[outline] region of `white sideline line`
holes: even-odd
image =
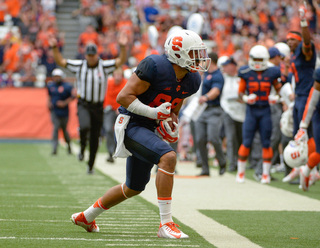
[[[23,240],[50,240],[55,241],[53,240],[62,241],[78,241],[99,242],[123,242],[123,239],[95,239],[75,238],[48,238],[32,237],[34,238],[26,237],[14,237],[10,236],[12,237],[0,237],[0,241],[2,238],[3,240],[7,239],[8,240],[12,239]],[[162,247],[200,247],[199,245],[177,244],[161,244]],[[157,237],[153,238],[155,239],[131,239],[125,241],[129,242],[154,242],[154,240],[159,238]],[[115,244],[107,244],[107,246],[121,246],[119,245],[128,246],[136,246],[141,247],[141,244],[129,244],[125,243],[121,244],[122,243],[117,243]],[[144,244],[144,246],[159,246],[159,244]],[[167,240],[163,239],[163,242],[172,242],[172,240]]]

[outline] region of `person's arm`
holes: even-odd
[[[302,50],[302,51],[305,56],[305,58],[307,61],[311,60],[313,56],[313,52],[312,48],[310,32],[308,26],[308,22],[306,18],[306,13],[307,11],[305,6],[300,6],[299,8],[299,12],[301,31],[303,41]]]
[[[58,47],[56,38],[52,37],[49,37],[49,44],[51,49],[52,49],[55,62],[60,66],[65,68],[67,64],[67,60],[64,58],[60,52]]]
[[[116,58],[116,60],[115,64],[117,68],[124,64],[127,60],[127,51],[126,46],[128,42],[128,38],[127,34],[123,31],[122,30],[119,34],[119,40],[120,52],[119,57]]]
[[[220,94],[221,93],[219,88],[215,87],[213,88],[209,91],[209,92],[204,95],[202,95],[199,99],[199,103],[201,104],[208,101],[216,99]]]
[[[153,119],[164,120],[170,117],[171,103],[166,102],[155,108],[149,106],[142,103],[137,97],[147,91],[151,83],[141,80],[134,72],[117,96],[117,102],[124,107],[129,111],[133,113]]]

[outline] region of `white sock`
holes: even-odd
[[[158,203],[160,212],[160,216],[161,224],[164,224],[169,222],[173,222],[172,218],[171,209],[171,203],[172,199],[173,198],[169,197],[164,198],[158,197]]]
[[[310,169],[308,165],[306,165],[302,167],[302,172],[304,175],[304,176],[308,177],[310,174],[311,169]]]
[[[99,198],[95,203],[86,210],[84,211],[84,215],[88,223],[90,223],[98,216],[103,212],[108,209],[103,206],[101,202],[101,198]]]
[[[247,161],[242,161],[238,159],[237,166],[237,168],[238,174],[243,173],[245,173],[246,165]]]
[[[270,175],[271,162],[269,162],[263,161],[263,174],[266,175]]]

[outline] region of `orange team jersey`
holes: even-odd
[[[18,70],[19,63],[20,59],[19,54],[20,44],[18,43],[14,43],[4,54],[4,61],[9,61],[9,62],[4,69],[5,69],[6,72],[11,71],[9,72],[14,72]]]
[[[5,13],[6,15],[8,12],[8,8],[6,3],[0,3],[0,22],[4,22]]]
[[[113,77],[112,77],[108,79],[108,84],[104,101],[103,105],[104,109],[106,106],[111,105],[113,110],[115,110],[120,107],[120,103],[119,105],[116,101],[116,98],[121,89],[124,87],[127,81],[127,79],[123,78],[120,84],[116,85]]]
[[[18,17],[18,16],[20,12],[21,4],[20,6],[20,1],[18,0],[7,0],[6,3],[8,7],[9,14],[13,17]]]
[[[80,34],[79,39],[80,43],[84,45],[88,44],[90,42],[95,42],[93,43],[98,44],[98,34],[97,32],[89,33],[83,32],[85,33]]]

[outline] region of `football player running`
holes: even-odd
[[[245,180],[245,170],[247,161],[255,133],[258,129],[260,134],[262,146],[262,153],[263,163],[261,183],[270,183],[270,174],[271,160],[273,156],[273,152],[270,146],[270,142],[272,127],[270,104],[274,104],[275,98],[270,96],[271,87],[273,86],[278,93],[282,85],[278,80],[281,76],[280,67],[268,67],[269,53],[266,47],[261,45],[257,45],[252,47],[249,53],[249,64],[240,68],[238,74],[241,79],[239,87],[239,98],[247,104],[245,119],[243,125],[243,140],[238,152],[238,160],[237,164],[238,170],[236,178],[236,182],[243,183]]]
[[[310,92],[305,108],[302,119],[300,123],[298,132],[295,136],[295,141],[299,143],[300,142],[307,142],[308,138],[307,130],[310,124],[312,118],[312,128],[316,147],[316,151],[311,152],[309,155],[307,164],[301,167],[300,168],[300,187],[306,192],[309,188],[310,173],[312,169],[316,167],[320,162],[320,101],[319,103],[320,95],[320,68],[317,68],[313,76],[315,81],[313,87]]]
[[[178,229],[178,225],[173,222],[171,211],[173,180],[177,157],[175,152],[167,142],[176,142],[178,138],[177,122],[170,126],[166,119],[172,115],[177,116],[182,105],[183,99],[197,92],[201,82],[199,71],[207,71],[210,63],[207,53],[207,49],[199,35],[189,30],[181,30],[168,37],[165,43],[165,55],[151,55],[142,60],[135,71],[117,97],[117,102],[122,105],[119,109],[120,114],[115,122],[115,130],[118,126],[122,127],[118,134],[116,129],[117,146],[116,155],[121,157],[127,157],[126,174],[126,181],[110,189],[90,207],[83,212],[73,214],[71,220],[77,225],[81,226],[89,232],[98,232],[99,228],[95,223],[95,218],[104,211],[120,203],[129,198],[141,193],[150,179],[151,170],[154,164],[158,165],[158,172],[156,176],[156,184],[160,215],[160,225],[157,237],[174,239],[187,238],[189,236]]]

